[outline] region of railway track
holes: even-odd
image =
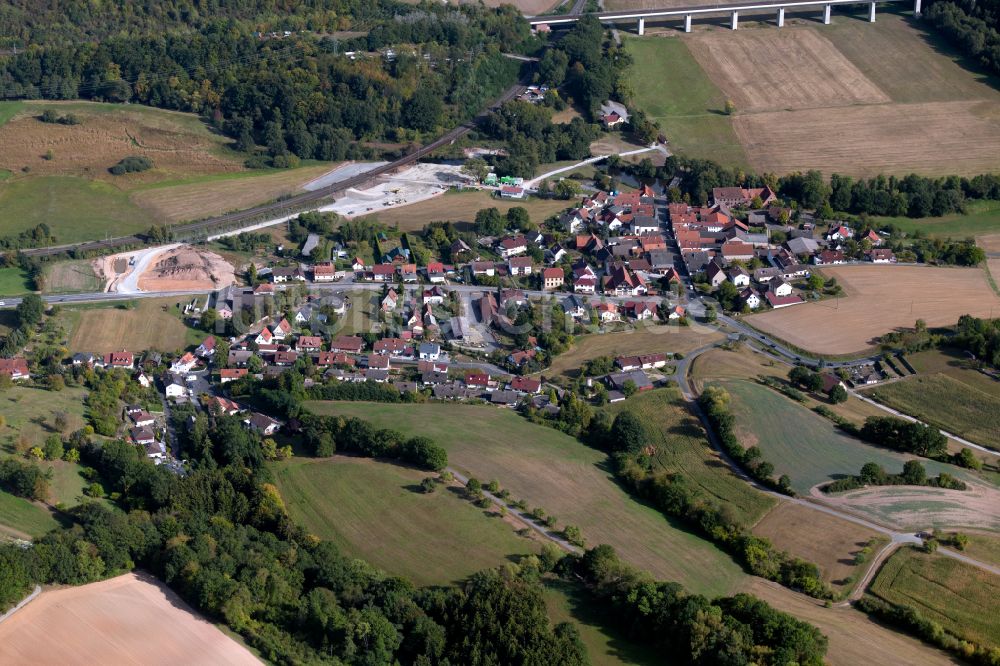
[[[308,209],[308,205],[373,181],[380,176],[391,173],[409,165],[441,148],[451,144],[475,128],[476,121],[506,102],[514,99],[526,89],[522,81],[504,91],[502,95],[473,119],[451,130],[432,142],[396,160],[366,172],[346,178],[319,189],[299,194],[286,199],[190,223],[170,226],[170,230],[176,240],[190,239],[209,235],[213,232],[238,230],[242,223],[257,222],[287,214],[292,214]],[[96,241],[21,250],[22,254],[36,257],[49,256],[73,252],[101,251],[118,247],[127,247],[146,244],[147,240],[138,234]]]

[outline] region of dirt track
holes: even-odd
[[[208,621],[194,613],[176,594],[148,575],[129,574],[108,580],[79,587],[44,591],[40,596],[0,625],[0,664],[58,664],[62,666],[100,664],[186,665],[255,664],[260,663],[248,650],[228,637]]]
[[[988,317],[992,309],[1000,312],[1000,300],[987,284],[985,272],[980,269],[914,266],[870,265],[824,267],[821,271],[826,277],[835,277],[844,288],[847,297],[805,304],[749,316],[746,321],[753,326],[808,351],[833,355],[860,352],[877,343],[876,338],[897,328],[911,328],[917,319],[922,319],[930,326],[954,324],[962,313]]]

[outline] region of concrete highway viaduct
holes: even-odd
[[[683,17],[685,32],[691,32],[693,18],[702,16],[724,14],[730,14],[732,31],[737,29],[740,14],[758,14],[774,12],[776,17],[776,25],[781,28],[784,24],[786,10],[821,9],[824,24],[830,24],[832,8],[836,5],[868,5],[868,21],[875,22],[876,5],[883,2],[909,2],[909,0],[828,0],[764,0],[757,2],[722,2],[718,4],[685,6],[656,9],[641,9],[597,12],[589,13],[603,23],[623,23],[637,21],[639,35],[644,35],[646,19],[660,21]],[[566,14],[560,15],[526,17],[532,26],[545,25],[552,27],[572,24],[586,14]],[[922,0],[913,0],[915,15],[920,16]]]

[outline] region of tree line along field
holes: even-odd
[[[635,62],[632,79],[636,105],[658,121],[677,152],[739,166],[749,165],[759,172],[785,173],[811,169],[860,176],[886,174],[967,175],[993,171],[1000,163],[1000,93],[987,79],[962,67],[950,49],[905,16],[880,10],[875,24],[835,13],[832,26],[793,21],[779,31],[768,23],[725,32],[705,26],[688,35],[627,40]],[[723,113],[725,99],[733,99],[737,111],[730,117]]]
[[[930,327],[954,325],[963,313],[987,318],[993,309],[1000,311],[1000,299],[987,280],[987,272],[977,268],[877,265],[824,266],[819,272],[825,277],[834,277],[844,290],[845,296],[755,314],[746,318],[746,323],[789,343],[813,353],[825,355],[857,354],[872,348],[879,337],[898,328],[912,328],[917,319],[923,319]]]
[[[495,479],[517,499],[523,499],[530,508],[539,507],[557,519],[557,529],[570,524],[578,526],[589,544],[607,543],[613,546],[624,560],[662,579],[682,581],[688,590],[711,595],[732,592],[746,577],[731,558],[713,545],[673,523],[661,513],[632,499],[617,483],[608,468],[607,456],[556,430],[532,424],[513,412],[492,407],[456,404],[398,404],[351,402],[309,402],[306,407],[314,413],[367,419],[377,427],[395,428],[407,435],[417,434],[429,437],[448,451],[450,467],[484,482]]]
[[[870,593],[890,603],[914,607],[925,617],[939,623],[948,632],[986,646],[1000,647],[1000,628],[993,610],[1000,595],[1000,577],[978,568],[942,555],[922,553],[912,548],[904,548],[890,557],[879,572],[869,589]]]
[[[644,424],[650,442],[657,447],[654,466],[665,472],[680,474],[706,498],[721,505],[730,507],[741,525],[749,528],[776,504],[774,499],[758,491],[733,473],[708,442],[707,436],[699,421],[689,411],[677,389],[669,388],[640,393],[625,401],[606,407],[612,417],[623,411],[630,411]]]
[[[429,473],[386,462],[338,456],[330,459],[295,459],[273,464],[275,480],[291,516],[315,536],[327,540],[387,571],[406,577],[419,586],[455,584],[477,571],[498,566],[509,557],[538,552],[539,542],[515,535],[516,528],[490,510],[479,509],[449,488],[442,486],[432,493],[423,493],[419,484]]]
[[[150,225],[196,219],[258,204],[298,190],[300,186],[329,168],[317,164],[287,171],[252,171],[243,167],[244,156],[228,148],[228,141],[194,115],[140,106],[81,102],[0,102],[0,172],[10,175],[0,180],[0,235],[15,235],[40,223],[47,223],[58,242],[72,242],[145,231]],[[123,158],[133,156],[149,157],[155,166],[146,172],[115,176],[107,170]],[[80,122],[75,125],[42,122],[38,117],[48,108],[60,115],[74,114]]]

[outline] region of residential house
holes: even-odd
[[[493,262],[485,261],[475,261],[471,263],[471,269],[473,276],[487,276],[491,277],[495,275],[495,265]]]
[[[527,251],[527,240],[522,234],[516,236],[508,237],[501,239],[497,245],[497,251],[505,259],[526,253]]]
[[[254,296],[265,296],[272,295],[276,292],[273,283],[260,283],[254,288],[252,292]]]
[[[293,267],[276,267],[272,269],[271,275],[273,283],[300,282],[304,282],[306,278],[301,266]]]
[[[744,260],[754,259],[755,253],[753,245],[736,239],[725,240],[720,247],[720,251],[725,261]]]
[[[247,376],[248,372],[247,368],[224,368],[220,370],[220,383],[223,384],[240,379]]]
[[[618,296],[640,296],[649,294],[649,289],[641,275],[624,266],[618,266],[613,271],[610,276],[605,279],[604,289],[608,293],[612,293]]]
[[[541,389],[541,382],[539,379],[519,376],[514,378],[509,385],[510,390],[520,393],[534,394],[539,392]]]
[[[587,307],[583,300],[578,296],[573,294],[562,300],[562,306],[565,313],[574,319],[583,319],[586,315],[587,311]]]
[[[365,360],[368,369],[374,369],[387,371],[391,369],[390,357],[386,355],[370,354]]]
[[[370,279],[377,282],[392,282],[396,273],[396,265],[384,263],[385,264],[377,264],[373,266],[369,274]]]
[[[439,359],[441,355],[441,346],[435,343],[425,342],[419,345],[418,353],[419,359],[435,361]]]
[[[433,286],[422,291],[422,300],[425,305],[429,304],[440,305],[444,303],[446,296],[446,292],[437,286]]]
[[[254,339],[254,342],[258,345],[265,345],[272,344],[274,339],[273,334],[270,329],[265,327],[266,328],[262,329]]]
[[[331,351],[337,351],[349,353],[359,353],[364,347],[364,339],[359,336],[339,336],[330,343]]]
[[[333,263],[327,262],[313,265],[312,268],[313,281],[319,283],[332,282],[336,280],[337,274],[337,270]]]
[[[274,353],[272,364],[279,367],[289,367],[295,364],[298,358],[299,354],[298,352],[289,350],[279,350]]]
[[[811,238],[797,237],[788,240],[785,245],[791,253],[797,256],[811,256],[819,249],[819,243]]]
[[[29,369],[26,359],[20,358],[0,359],[0,376],[6,376],[13,380],[20,380],[29,378]]]
[[[627,383],[632,382],[639,391],[647,391],[652,389],[653,385],[646,373],[641,370],[634,370],[627,372],[621,372],[611,373],[606,377],[610,388],[620,391],[624,390]]]
[[[255,412],[248,418],[243,420],[244,426],[264,436],[270,436],[277,432],[281,427],[281,423],[265,415]]]
[[[441,262],[429,262],[427,265],[425,270],[427,275],[428,281],[433,284],[442,284],[446,282],[446,272],[444,264]]]
[[[759,294],[756,289],[748,286],[741,291],[738,296],[741,302],[745,304],[751,311],[759,308],[761,304],[761,300]]]
[[[381,310],[386,313],[394,311],[396,309],[398,302],[398,297],[395,290],[391,289],[381,301]]]
[[[745,206],[750,206],[755,198],[759,198],[764,206],[776,200],[776,195],[770,188],[766,186],[762,188],[751,188],[729,187],[714,188],[712,193],[713,205],[717,206],[721,205],[729,207]]]
[[[831,227],[826,236],[827,241],[839,241],[853,238],[854,232],[850,227],[842,224],[838,224]]]
[[[196,356],[192,352],[187,352],[180,358],[174,361],[171,366],[170,372],[177,374],[184,374],[190,371],[194,367],[197,362]]]
[[[321,350],[323,340],[321,336],[307,336],[303,335],[296,340],[295,347],[297,351],[305,353],[313,352],[317,352]]]
[[[873,230],[869,229],[866,234],[860,237],[861,241],[867,240],[873,247],[879,247],[883,242],[883,240],[879,234]]]
[[[617,102],[609,100],[601,105],[600,110],[600,119],[603,125],[607,129],[616,129],[621,127],[628,123],[629,119],[629,115],[625,106]]]
[[[734,265],[727,270],[726,274],[729,280],[737,287],[747,287],[750,283],[750,275],[742,266]]]
[[[650,234],[654,234],[660,232],[660,226],[658,221],[655,217],[649,216],[644,216],[636,215],[633,219],[631,225],[632,233],[637,235]]]
[[[227,365],[232,366],[242,367],[246,366],[250,358],[254,355],[252,351],[241,349],[239,350],[230,350],[227,360]]]
[[[542,269],[542,285],[544,290],[552,290],[561,288],[564,282],[564,272],[562,268],[554,267]]]
[[[515,407],[520,398],[520,394],[514,391],[508,390],[499,390],[490,394],[490,403],[504,407]]]
[[[873,263],[896,263],[897,260],[892,250],[888,248],[874,248],[867,253],[866,254],[866,258]]]
[[[669,309],[668,314],[668,319],[675,321],[684,318],[687,314],[686,309],[682,306],[678,305]]]
[[[364,271],[366,267],[364,263],[360,258],[356,257],[352,260],[351,267],[355,273]]]
[[[416,283],[419,279],[416,263],[406,263],[400,265],[399,268],[400,277],[404,283]]]
[[[545,262],[551,264],[555,264],[562,260],[567,254],[566,250],[559,244],[555,243],[550,246],[545,250],[544,257]]]
[[[782,297],[790,295],[793,290],[791,285],[783,280],[779,280],[775,283],[770,284],[769,288],[769,292],[774,294],[775,296]]]
[[[720,286],[727,278],[724,267],[716,260],[714,260],[706,266],[705,272],[708,284],[714,288]]]
[[[846,263],[846,258],[843,252],[839,250],[826,249],[813,256],[813,262],[817,265],[833,265]]]
[[[768,290],[765,295],[767,301],[771,307],[776,309],[806,302],[799,295],[791,294],[783,296],[777,295],[775,292]]]
[[[373,349],[374,353],[379,354],[388,354],[394,356],[412,356],[412,350],[406,341],[400,338],[392,337],[378,339],[374,344]]]
[[[121,350],[123,351],[111,352],[103,356],[103,367],[131,369],[134,367],[134,356],[132,352]]]
[[[624,304],[623,309],[627,314],[637,320],[650,320],[655,318],[657,306],[655,301],[629,301]]]
[[[189,388],[183,384],[175,380],[167,380],[165,383],[164,394],[169,399],[174,399],[186,397],[190,394]]]
[[[619,321],[620,317],[616,303],[599,303],[595,308],[598,314],[599,321],[603,323],[607,323]]]
[[[207,336],[195,350],[195,355],[202,358],[207,358],[212,356],[215,350],[216,340],[214,336]]]
[[[133,444],[145,446],[154,443],[156,440],[153,430],[147,427],[137,427],[129,429],[129,439]]]
[[[585,218],[589,220],[589,213],[580,209],[573,209],[561,215],[560,219],[560,223],[564,231],[568,234],[575,234],[584,228]]]
[[[527,193],[522,186],[506,185],[501,186],[499,191],[501,198],[508,199],[523,199]]]
[[[84,365],[89,367],[93,366],[98,357],[92,353],[80,352],[72,355],[71,362],[73,366],[79,366]]]

